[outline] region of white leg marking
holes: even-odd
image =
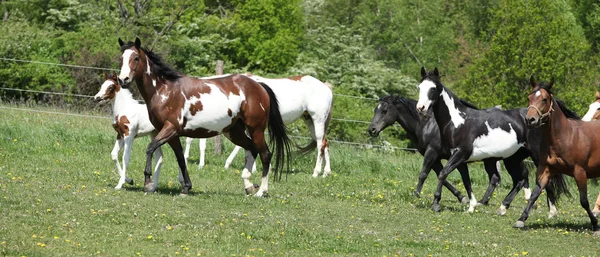
[[[120,150],[123,146],[124,143],[122,139],[121,140],[117,140],[113,149],[111,152],[111,159],[115,162],[119,176],[119,181],[116,187],[115,186],[115,190],[119,190],[125,182],[125,176],[126,176],[118,160],[118,155]]]
[[[135,138],[135,134],[130,132],[129,136],[124,137],[124,147],[123,162],[123,166],[120,180],[119,181],[119,189],[125,182],[126,174],[126,170],[129,163],[130,158],[130,154],[134,138]]]
[[[553,203],[549,202],[548,201],[549,207],[548,218],[552,218],[556,216],[557,215],[557,211],[556,207]]]
[[[160,170],[162,166],[163,158],[162,150],[160,146],[159,148],[156,149],[154,153],[154,159],[156,159],[156,163],[154,173],[154,178],[153,180],[154,184],[152,189],[151,190],[152,192],[157,190],[158,184],[158,183],[160,175]]]
[[[228,157],[225,164],[224,168],[227,169],[229,168],[235,157],[241,148],[241,147],[236,145],[235,147]]]
[[[530,188],[523,188],[525,200],[529,200],[530,198],[532,193]]]
[[[254,161],[254,159],[250,151],[247,150],[245,151],[246,159],[245,167],[242,172],[242,177],[244,184],[244,188],[248,188],[253,187],[255,186],[249,180],[252,174],[249,170],[251,169],[251,166]]]
[[[261,184],[260,187],[258,191],[254,196],[259,197],[261,197],[265,195],[268,191],[268,175],[269,175],[271,170],[271,166],[269,166],[269,171],[266,176],[263,176],[261,180]]]
[[[498,214],[501,215],[505,215],[507,211],[507,209],[505,205],[503,204],[502,204],[498,211]]]
[[[468,212],[470,213],[474,212],[474,210],[477,205],[477,201],[475,195],[472,193],[471,192],[469,207]]]
[[[184,158],[187,166],[189,156],[191,143],[193,139],[194,138],[191,138],[187,137],[186,140],[185,150],[184,153]]]
[[[207,139],[203,138],[200,138],[199,146],[200,148],[200,155],[199,168],[202,168],[205,164],[205,155],[206,149]]]

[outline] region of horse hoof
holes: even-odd
[[[315,178],[316,178],[320,175],[317,173],[313,173],[312,177]]]
[[[501,216],[504,216],[507,212],[506,208],[502,208],[502,206],[499,210],[498,208],[497,214]]]
[[[420,198],[420,193],[418,191],[414,191],[413,194],[415,197]]]
[[[155,187],[154,183],[149,183],[145,185],[144,188],[146,192],[155,192],[156,190],[156,185]]]
[[[114,189],[118,191],[119,190],[123,187],[120,186],[116,186]]]
[[[178,196],[182,197],[186,197],[189,195],[186,193],[180,193],[180,195]]]
[[[441,210],[441,208],[439,204],[436,204],[432,205],[431,209],[435,212],[440,212]]]
[[[488,203],[486,202],[477,202],[476,206],[481,206],[488,205]]]
[[[245,191],[247,195],[251,195],[255,193],[259,187],[257,184],[254,184],[253,186],[245,188]]]
[[[600,236],[600,230],[596,231],[594,231],[593,234],[593,236],[598,237],[596,236]]]
[[[514,225],[515,228],[524,228],[525,224],[524,222],[519,220],[520,221],[517,221]]]
[[[130,185],[134,185],[134,180],[128,177],[125,179],[126,183],[128,183]]]
[[[255,194],[253,195],[256,197],[268,197],[268,192],[266,191],[259,191]]]
[[[469,203],[469,199],[467,197],[463,196],[460,201],[461,201],[462,204],[468,204]]]

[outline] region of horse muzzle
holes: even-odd
[[[377,137],[379,135],[380,131],[380,130],[372,126],[371,125],[368,129],[368,132],[371,137]]]
[[[540,127],[542,124],[542,119],[539,117],[526,117],[526,123],[527,127],[531,129]]]

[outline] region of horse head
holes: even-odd
[[[125,43],[119,37],[119,44],[121,48],[122,54],[120,58],[120,70],[119,79],[121,80],[122,84],[127,85],[139,77],[142,76],[146,68],[148,73],[150,71],[149,62],[145,55],[144,50],[141,46],[141,42],[139,38],[136,37],[135,42],[131,42]]]
[[[98,92],[94,97],[93,100],[99,103],[104,103],[108,101],[113,99],[120,90],[121,88],[120,84],[119,84],[116,72],[113,71],[112,74],[104,73],[104,76],[105,80],[101,86],[100,90]]]
[[[371,123],[368,129],[368,132],[371,137],[377,137],[382,130],[391,125],[396,121],[396,117],[397,111],[395,106],[393,103],[393,96],[385,96],[380,98],[378,106],[375,107],[374,111],[374,115]]]
[[[419,96],[417,104],[417,109],[421,114],[425,114],[433,104],[434,105],[438,101],[441,91],[443,90],[443,86],[440,80],[440,75],[437,67],[432,71],[427,72],[423,66],[421,72],[421,82],[418,86],[419,92]]]
[[[553,85],[553,81],[547,83],[545,82],[537,83],[532,75],[530,78],[530,84],[532,88],[532,92],[528,96],[529,102],[528,109],[526,117],[526,121],[527,125],[531,128],[538,127],[544,124],[548,120],[550,115],[553,110],[553,96],[551,90]]]

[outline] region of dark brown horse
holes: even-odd
[[[140,38],[136,38],[135,43],[131,42],[125,43],[119,38],[122,53],[119,79],[126,85],[134,81],[146,103],[151,122],[159,132],[149,145],[146,152],[147,158],[144,172],[145,178],[145,190],[152,191],[155,187],[151,181],[152,154],[157,148],[166,143],[170,145],[176,156],[182,176],[182,195],[187,195],[192,186],[186,167],[183,151],[179,137],[208,138],[222,133],[233,142],[246,150],[246,165],[242,173],[246,193],[250,194],[255,191],[255,186],[249,181],[252,164],[259,153],[263,167],[262,182],[255,196],[264,196],[268,190],[268,177],[272,155],[265,140],[264,131],[269,127],[271,140],[275,145],[275,178],[289,152],[289,140],[280,114],[277,100],[273,92],[267,85],[257,82],[243,75],[232,75],[203,79],[189,77],[174,70],[163,62],[158,55],[141,46]]]
[[[542,138],[540,146],[540,158],[537,170],[537,184],[529,201],[523,213],[514,226],[521,229],[529,215],[530,209],[544,188],[561,174],[565,174],[575,178],[579,193],[581,206],[585,209],[591,221],[594,234],[598,234],[600,230],[597,219],[593,214],[590,208],[587,196],[587,179],[600,176],[600,133],[600,122],[595,121],[587,122],[570,118],[575,115],[554,99],[551,89],[553,82],[537,84],[532,76],[529,80],[533,90],[528,96],[529,104],[526,118],[528,126],[541,128]],[[560,189],[556,193],[560,193]]]

